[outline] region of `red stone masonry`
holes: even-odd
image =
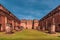
[[[58,31],[60,32],[60,5],[57,7],[45,16],[41,19],[40,20],[40,29],[43,31],[47,30],[51,33],[54,33]]]
[[[22,18],[20,26],[24,27],[25,30],[27,25],[27,20],[23,19]]]
[[[17,30],[19,29],[16,27],[20,26],[19,27],[21,26],[25,28],[23,29],[32,29],[34,27],[35,30],[38,25],[38,20],[24,20],[26,19],[20,20],[14,15],[4,7],[0,4],[0,31],[5,31],[7,26],[8,29],[7,24],[9,25],[10,23],[12,27],[11,27],[14,31],[14,29]],[[10,30],[9,29],[9,31],[10,31]]]
[[[24,27],[24,29],[37,29],[35,28],[39,26],[39,21],[37,20],[27,20],[23,19],[22,21],[21,19],[21,24],[19,25]]]
[[[7,30],[11,31],[15,29],[16,30],[20,29],[17,27],[23,26],[25,30],[26,29],[37,29],[35,28],[40,27],[40,30],[45,31],[47,30],[50,34],[51,33],[60,32],[60,5],[50,12],[45,16],[41,19],[39,20],[25,20],[27,19],[20,20],[14,15],[4,7],[0,4],[0,31],[5,31],[6,30],[7,33],[8,31],[5,29],[8,28],[7,26],[12,26]],[[12,30],[9,30],[10,29]]]
[[[14,15],[4,7],[0,4],[0,31],[5,31],[6,26],[7,24],[11,24],[12,25],[12,29],[16,28],[14,27],[16,26],[20,26],[20,20]]]
[[[34,20],[33,21],[34,30],[35,28],[36,30],[39,25],[39,20],[36,19]]]

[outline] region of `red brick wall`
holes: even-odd
[[[33,25],[32,27],[33,24],[33,20],[27,20],[27,29],[32,29]]]
[[[34,29],[36,29],[39,25],[39,20],[33,20],[34,22],[33,26],[34,24]]]

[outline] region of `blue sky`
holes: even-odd
[[[40,19],[45,16],[45,15],[51,11],[59,5],[60,5],[60,0],[0,0],[0,4],[1,4],[10,11],[16,16],[20,19]]]

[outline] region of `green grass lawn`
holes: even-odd
[[[0,32],[0,40],[60,40],[60,37],[58,37],[59,35],[60,34],[59,32],[57,36],[57,34],[48,34],[40,31],[34,30],[22,30],[24,31],[15,32],[12,34],[5,34],[4,32]]]

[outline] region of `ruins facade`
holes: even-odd
[[[16,26],[20,26],[20,20],[14,15],[4,7],[0,4],[0,31],[5,31],[7,26],[10,26],[11,24],[11,29],[14,30]]]
[[[50,33],[60,32],[60,6],[56,7],[55,9],[50,12],[45,16],[41,19],[39,20],[29,20],[23,19],[21,20],[19,19],[9,11],[4,7],[0,4],[0,31],[5,31],[6,29],[6,27],[7,29],[9,25],[11,29],[9,30],[8,28],[9,32],[11,30],[18,30],[20,26],[21,28],[21,26],[25,28],[23,29],[37,29],[35,28],[39,27],[39,30],[45,31],[48,30],[49,34]]]
[[[44,31],[48,30],[50,34],[51,33],[60,32],[60,6],[59,6],[50,12],[45,16],[41,19],[40,20],[40,24],[39,22],[40,28],[43,32]]]
[[[38,20],[27,20],[23,19],[22,21],[21,19],[21,24],[19,25],[25,28],[23,29],[36,29],[36,26],[37,28],[39,23]]]

